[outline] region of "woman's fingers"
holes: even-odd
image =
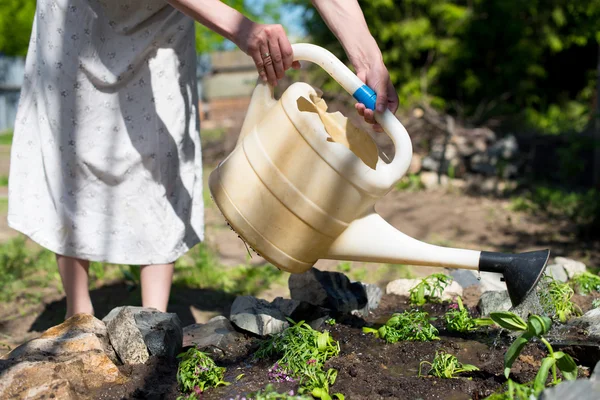
[[[269,51],[268,45],[261,45],[260,48],[260,56],[263,62],[263,67],[266,73],[267,79],[270,85],[276,86],[277,82],[277,77],[275,72],[273,60]]]

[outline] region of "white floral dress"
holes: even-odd
[[[126,264],[155,264],[172,262],[204,238],[203,221],[202,170],[197,103],[194,21],[160,0],[38,0],[14,134],[9,182],[9,225],[55,253],[90,260]]]

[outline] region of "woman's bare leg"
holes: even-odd
[[[141,266],[141,275],[142,303],[143,307],[153,308],[166,313],[170,293],[174,268],[174,264],[154,264],[154,265]]]
[[[61,278],[66,295],[67,308],[66,319],[78,313],[94,314],[93,306],[91,300],[88,287],[89,277],[88,273],[89,267],[89,261],[58,255],[56,256],[58,267]]]

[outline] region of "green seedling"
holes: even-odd
[[[506,386],[506,391],[498,393],[495,393],[485,398],[484,400],[536,400],[541,392],[541,389],[538,393],[534,387],[533,382],[523,383],[525,384],[520,384],[509,379],[508,380]]]
[[[280,357],[276,364],[281,367],[300,380],[300,386],[311,393],[313,397],[325,400],[330,400],[329,388],[335,381],[338,372],[334,369],[324,370],[324,364],[330,358],[339,354],[340,350],[339,343],[332,338],[328,331],[320,332],[313,329],[303,321],[296,323],[289,319],[292,326],[264,341],[255,354],[256,358],[261,359],[276,356]],[[342,394],[333,394],[339,399],[344,399]]]
[[[409,301],[411,304],[420,306],[425,304],[427,301],[434,302],[440,302],[442,297],[443,290],[453,281],[453,277],[440,273],[436,273],[425,278],[418,284],[409,291]]]
[[[566,353],[559,351],[555,352],[550,344],[543,336],[549,332],[553,321],[548,317],[535,315],[530,315],[526,324],[522,318],[511,312],[493,312],[490,316],[495,323],[504,328],[513,331],[523,333],[515,339],[505,354],[504,361],[504,374],[507,379],[509,376],[511,367],[527,343],[537,338],[545,345],[548,350],[549,355],[543,359],[539,370],[534,381],[534,389],[541,392],[544,388],[550,369],[552,369],[552,383],[555,385],[561,381],[557,378],[557,370],[559,369],[566,380],[573,380],[577,378],[577,366],[573,359]]]
[[[467,309],[463,305],[461,297],[457,297],[457,305],[450,310],[444,315],[444,319],[446,322],[447,329],[450,331],[459,332],[463,333],[475,330],[482,326],[491,325],[495,323],[489,318],[472,318],[469,314]]]
[[[433,362],[424,361],[420,362],[418,376],[420,377],[424,376],[421,371],[424,364],[428,364],[430,367],[428,374],[440,378],[456,378],[459,373],[477,371],[480,369],[473,365],[460,363],[456,357],[443,351],[436,352]]]
[[[540,302],[546,313],[553,315],[562,323],[564,323],[572,316],[581,315],[581,311],[571,300],[574,293],[572,288],[567,283],[563,283],[549,276],[545,276],[543,279],[545,284],[547,285],[547,290],[539,291]]]
[[[592,301],[592,306],[593,308],[597,308],[600,307],[600,299],[596,299]]]
[[[182,392],[186,393],[190,393],[185,399],[192,399],[200,396],[208,388],[231,384],[222,380],[226,369],[223,367],[218,367],[210,357],[196,348],[190,348],[187,352],[179,354],[177,358],[181,359],[177,373],[177,380]]]
[[[326,320],[325,319],[325,323],[332,326],[336,324],[336,320],[334,318],[330,318]]]
[[[600,276],[588,272],[584,272],[575,275],[569,283],[577,292],[583,295],[587,295],[594,291],[600,292]]]
[[[384,339],[389,343],[395,343],[399,341],[427,341],[439,339],[438,335],[438,331],[429,321],[429,317],[426,312],[414,310],[409,310],[402,313],[396,313],[382,326],[378,329],[363,327],[363,333],[373,333],[377,337]]]

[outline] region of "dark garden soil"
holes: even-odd
[[[341,349],[339,356],[330,359],[325,367],[338,369],[337,379],[329,393],[343,393],[346,399],[443,399],[448,400],[471,399],[482,399],[501,388],[505,380],[503,373],[503,358],[511,339],[493,328],[477,333],[458,335],[444,331],[441,318],[432,322],[440,330],[440,340],[429,342],[401,342],[390,344],[362,332],[362,326],[377,326],[387,320],[391,314],[409,309],[405,297],[385,295],[378,309],[367,318],[349,317],[338,319],[335,325],[324,325],[322,329],[329,329],[334,339],[339,341]],[[248,336],[225,354],[220,349],[212,349],[218,364],[227,368],[225,380],[232,383],[228,386],[210,389],[204,393],[202,399],[240,399],[245,395],[263,388],[270,383],[267,372],[275,360],[254,361],[252,356],[260,340]],[[116,387],[108,387],[95,394],[94,398],[107,400],[122,399],[175,399],[181,394],[178,390],[176,380],[177,363],[152,358],[147,364],[134,367],[122,367],[122,372],[131,379],[127,384]],[[443,350],[458,357],[460,362],[477,365],[481,371],[462,374],[458,379],[443,379],[432,377],[418,377],[420,361],[432,361],[437,350]],[[521,383],[533,380],[543,358],[546,354],[545,348],[537,344],[528,344],[512,368],[512,379]],[[560,348],[571,354],[581,366],[592,368],[596,356],[586,357],[586,347],[566,345]],[[448,306],[437,304],[422,307],[432,316],[442,316]],[[298,390],[297,383],[274,383],[280,393]],[[585,340],[584,332],[573,331],[568,334],[574,341]],[[590,307],[581,302],[585,312]]]

